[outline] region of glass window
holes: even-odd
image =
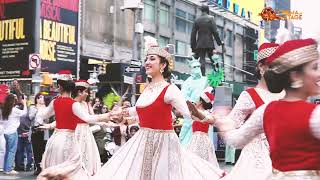
[[[219,26],[217,26],[217,30],[220,38],[223,42],[224,39],[223,28]]]
[[[188,15],[188,20],[187,25],[188,23],[187,28],[187,33],[191,33],[192,32],[193,22],[194,22],[196,18],[195,15],[189,14]]]
[[[177,39],[176,44],[176,54],[181,55],[187,55],[187,50],[186,52],[187,46],[187,44],[181,41],[178,41]]]
[[[192,31],[193,23],[190,23],[190,21],[187,25],[187,33],[191,33]]]
[[[160,18],[159,20],[161,25],[166,25],[164,26],[169,27],[169,6],[165,4],[161,3],[160,6]]]
[[[175,57],[175,61],[178,62],[185,62],[185,58],[183,57]]]
[[[179,9],[176,9],[176,30],[180,32],[189,33],[193,32],[192,31],[193,23],[196,17],[194,15],[187,13],[186,12]]]
[[[186,21],[177,17],[176,20],[176,30],[180,32],[186,32],[187,25]]]
[[[227,29],[226,40],[226,46],[231,47],[232,47],[232,43],[233,43],[232,39],[233,39],[232,31],[228,30]]]
[[[181,10],[177,8],[176,11],[176,16],[186,19],[187,12],[186,14],[186,12]]]
[[[188,15],[188,20],[193,21],[191,22],[195,21],[195,15],[189,14]]]
[[[169,44],[169,38],[162,36],[160,36],[159,41],[159,46],[163,48],[164,47],[168,44]]]
[[[144,19],[149,21],[151,22],[155,22],[155,0],[144,0]]]

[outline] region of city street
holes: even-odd
[[[17,175],[4,175],[1,171],[0,175],[0,179],[3,180],[32,180],[36,179],[34,175],[33,177],[33,173],[32,171],[30,172],[19,172],[19,174]]]
[[[17,175],[12,176],[11,174],[11,176],[5,175],[1,172],[0,175],[0,180],[35,180],[36,178],[37,177],[33,176],[33,172],[32,171],[30,172],[19,172],[19,174]],[[231,170],[233,166],[231,165],[225,165],[225,163],[221,162],[219,162],[220,166],[221,169],[225,169],[227,172],[231,172],[229,171]]]

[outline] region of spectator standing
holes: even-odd
[[[28,115],[28,113],[21,115],[20,117],[20,124],[17,131],[18,133],[18,142],[16,155],[15,162],[15,170],[20,171],[31,171],[32,167],[33,159],[32,148],[30,134],[31,136],[30,130],[32,123]],[[18,104],[20,105],[17,105],[17,108],[22,109],[25,107],[22,107],[27,105]],[[27,163],[25,167],[24,160],[26,154],[27,159]]]
[[[9,175],[13,174],[17,174],[17,171],[13,170],[13,163],[14,161],[17,148],[18,138],[17,128],[19,127],[20,123],[20,117],[26,114],[27,114],[26,99],[22,99],[23,108],[22,110],[18,109],[15,105],[17,101],[18,100],[16,95],[12,94],[11,94],[6,97],[2,110],[2,121],[4,121],[4,135],[6,142],[6,151],[4,161],[4,173]]]
[[[43,130],[38,128],[39,126],[50,123],[48,119],[43,119],[35,115],[39,112],[44,111],[48,103],[46,104],[45,100],[45,96],[39,93],[35,96],[34,103],[34,105],[31,105],[29,109],[29,117],[33,124],[32,133],[31,137],[35,166],[35,170],[34,175],[36,175],[40,174],[41,170],[41,166],[40,165],[42,158],[42,156],[45,150],[46,143],[49,138],[49,130]]]

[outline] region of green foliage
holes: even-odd
[[[111,109],[111,106],[112,108],[114,102],[119,102],[121,98],[121,97],[114,94],[114,93],[111,93],[107,94],[107,95],[103,97],[103,103],[109,108],[107,109]]]

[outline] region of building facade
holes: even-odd
[[[280,27],[281,26],[281,22],[278,20],[276,21],[266,22],[265,25],[265,38],[270,41],[275,41],[276,39],[277,31]],[[286,1],[280,0],[266,0],[265,2],[265,6],[273,8],[276,12],[279,12],[281,10],[291,10],[291,5],[290,7],[291,1],[292,0],[284,0]],[[293,24],[291,21],[288,21],[286,20],[284,25],[289,31],[293,33],[294,29]]]
[[[260,18],[256,15],[262,10],[264,4],[263,0],[254,3],[244,0],[230,0],[224,1],[213,0],[204,2],[210,5],[210,9],[211,13],[215,18],[219,34],[221,38],[225,43],[226,52],[222,55],[222,48],[216,45],[217,50],[219,55],[223,57],[225,64],[225,80],[234,84],[253,84],[257,82],[253,76],[255,67],[254,52],[257,49],[262,30],[259,25]],[[91,59],[113,63],[129,63],[132,56],[132,34],[134,25],[133,14],[129,9],[124,11],[119,8],[123,5],[123,1],[111,0],[113,1],[102,0],[88,1],[82,0],[81,40],[81,67],[83,73],[92,70],[92,65],[87,65]],[[158,41],[159,45],[163,47],[169,44],[174,45],[174,57],[175,61],[173,74],[180,79],[185,79],[190,71],[188,64],[189,59],[192,54],[190,46],[190,37],[193,23],[197,17],[201,14],[200,10],[201,2],[188,0],[143,0],[144,7],[140,16],[138,15],[143,24],[144,31],[142,36],[138,36],[138,54],[140,59],[144,59],[144,46],[143,37],[148,36],[155,37]],[[208,72],[212,71],[211,63],[208,59],[206,66]],[[248,73],[239,70],[249,71]]]
[[[254,50],[257,50],[260,29],[258,17],[252,14],[258,14],[259,8],[250,8],[249,2],[233,1],[221,1],[221,3],[217,1],[207,1],[210,7],[211,13],[215,18],[219,34],[221,38],[225,43],[225,47],[226,51],[223,55],[225,64],[225,80],[229,82],[236,82],[250,84],[256,83],[255,79],[252,75],[254,72],[255,62],[253,58]],[[188,60],[192,54],[190,46],[190,37],[194,20],[201,14],[200,8],[201,4],[197,1],[175,0],[144,0],[143,22],[144,28],[144,36],[151,36],[157,38],[161,47],[172,43],[175,47],[175,73],[189,73]],[[212,65],[208,59],[206,66],[208,72],[212,71]],[[215,45],[219,55],[222,56],[221,47]],[[259,4],[257,0],[258,6],[262,11],[263,5],[263,1]],[[237,70],[238,69],[249,71],[250,74]],[[229,3],[228,5],[223,3]]]

